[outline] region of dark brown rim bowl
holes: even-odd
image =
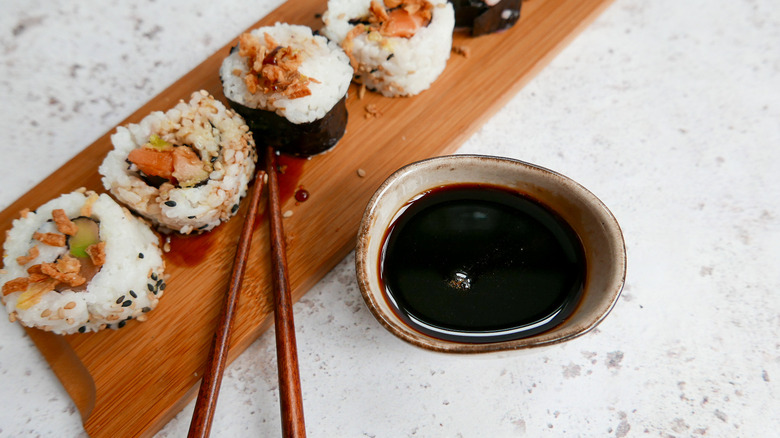
[[[547,169],[517,160],[490,156],[466,155],[450,155],[412,163],[394,172],[377,190],[368,203],[358,231],[356,253],[356,271],[359,288],[368,307],[376,319],[393,334],[414,345],[434,351],[456,353],[479,353],[530,348],[554,344],[575,338],[591,330],[603,320],[615,305],[624,284],[626,269],[625,245],[620,227],[611,212],[596,196],[579,184],[567,177]],[[550,207],[572,226],[582,241],[586,258],[586,279],[582,299],[574,313],[555,328],[532,336],[514,340],[490,343],[466,343],[443,340],[418,332],[404,323],[389,304],[379,280],[379,257],[385,233],[401,208],[409,201],[424,192],[434,188],[453,183],[482,183],[506,187],[526,194]]]

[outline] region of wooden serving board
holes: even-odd
[[[415,97],[391,99],[369,92],[360,100],[353,85],[347,101],[349,120],[346,134],[334,150],[306,161],[283,156],[286,172],[281,176],[283,211],[293,212],[285,221],[291,287],[296,301],[353,249],[356,232],[367,200],[386,177],[401,166],[425,158],[453,152],[608,5],[612,0],[527,0],[523,4],[520,22],[506,32],[474,38],[456,32],[453,44],[468,48],[468,57],[453,54],[443,74],[430,89]],[[237,217],[205,235],[172,238],[166,255],[168,286],[158,308],[149,314],[148,322],[130,321],[125,328],[90,334],[62,336],[31,329],[27,331],[79,408],[87,432],[91,437],[151,436],[195,397],[224,293],[227,289],[235,249],[246,208],[245,201]],[[258,220],[231,343],[231,362],[273,323],[272,313],[268,225],[263,216]],[[111,147],[109,131],[0,214],[0,232],[5,231],[23,207],[34,208],[57,196],[83,186],[103,193],[97,168]],[[151,111],[168,109],[197,90],[205,89],[224,102],[217,70],[233,41],[141,108],[122,123],[137,122]],[[322,27],[318,15],[325,11],[325,0],[294,0],[284,4],[253,26],[270,25],[278,21]],[[297,202],[291,195],[301,187],[311,194],[306,202]],[[374,104],[382,116],[367,119],[365,106]]]

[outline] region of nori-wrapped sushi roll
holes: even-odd
[[[225,95],[233,109],[244,117],[257,141],[265,145],[273,146],[278,151],[300,156],[310,156],[330,150],[345,133],[347,118],[345,98],[352,76],[349,60],[341,48],[320,35],[314,35],[311,29],[305,26],[278,23],[273,26],[258,28],[241,35],[238,44],[223,62],[220,73]]]

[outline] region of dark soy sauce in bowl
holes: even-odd
[[[530,197],[502,187],[477,184],[453,184],[430,190],[406,204],[386,232],[378,268],[385,297],[394,311],[407,325],[420,332],[439,339],[467,343],[488,343],[519,339],[551,329],[565,320],[575,309],[580,301],[585,281],[585,255],[580,239],[569,224],[548,208]]]

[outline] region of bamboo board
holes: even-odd
[[[357,229],[366,202],[385,178],[400,166],[425,158],[452,153],[606,7],[612,0],[524,0],[520,22],[504,33],[472,38],[457,32],[452,44],[469,48],[469,56],[452,55],[445,71],[430,89],[415,97],[391,99],[371,93],[359,100],[353,85],[346,104],[350,115],[346,134],[334,150],[306,161],[283,156],[286,171],[280,178],[283,211],[293,212],[285,221],[291,287],[296,301],[353,249]],[[121,330],[79,335],[59,336],[31,329],[27,331],[79,409],[87,432],[92,437],[151,436],[182,409],[196,394],[224,293],[227,289],[235,249],[246,208],[245,201],[236,217],[206,235],[171,238],[171,251],[166,254],[168,286],[158,308],[151,312],[147,322],[131,321]],[[230,362],[272,324],[272,310],[268,226],[261,214],[255,233],[231,342]],[[103,193],[97,168],[110,147],[110,131],[0,213],[0,233],[6,230],[22,208],[34,208],[52,198],[83,186]],[[218,75],[219,66],[233,41],[138,110],[121,124],[137,122],[151,111],[168,109],[197,89],[205,89],[224,102]],[[325,10],[325,0],[298,0],[285,3],[253,26],[270,25],[278,21],[322,27],[317,15]],[[301,187],[311,194],[306,202],[297,202],[291,195]],[[365,107],[371,103],[379,109],[381,117],[365,118]]]

